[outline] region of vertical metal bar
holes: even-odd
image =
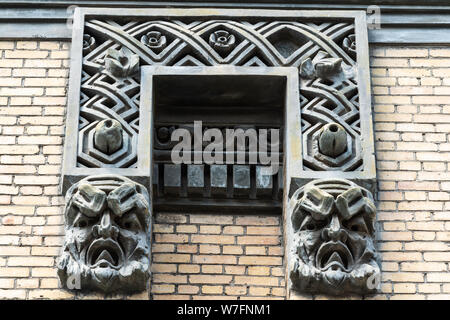
[[[210,198],[211,196],[211,169],[210,165],[205,164],[204,167],[204,185],[203,196],[206,198]]]
[[[187,172],[187,164],[181,164],[181,169],[180,176],[181,174],[180,181],[180,197],[187,197],[187,185],[188,181]]]
[[[250,191],[249,198],[252,199],[256,199],[256,165],[254,164],[250,164]]]
[[[233,165],[227,165],[227,198],[233,198],[234,190],[234,174]]]
[[[159,163],[158,166],[158,185],[157,183],[158,195],[159,197],[163,197],[164,195],[164,163]]]
[[[272,199],[277,200],[279,199],[279,173],[275,173],[277,174],[272,175]]]

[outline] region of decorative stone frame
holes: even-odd
[[[92,167],[78,165],[77,156],[81,143],[78,137],[80,114],[80,98],[83,75],[83,41],[85,23],[101,29],[119,45],[126,48],[122,52],[107,53],[116,56],[121,54],[136,62],[136,55],[147,64],[154,64],[138,40],[122,30],[120,25],[114,25],[114,20],[124,19],[142,21],[162,20],[169,24],[178,24],[183,31],[175,41],[183,41],[210,58],[205,60],[211,66],[189,67],[177,67],[175,59],[170,66],[143,67],[140,89],[151,85],[151,74],[208,73],[222,74],[241,72],[256,74],[274,74],[288,77],[288,83],[286,113],[286,129],[283,206],[285,225],[285,241],[291,241],[293,232],[286,221],[290,220],[292,212],[288,207],[289,198],[300,188],[311,181],[319,179],[348,179],[374,194],[376,174],[371,109],[367,31],[365,13],[361,11],[298,11],[276,10],[214,9],[116,9],[76,8],[74,19],[65,142],[62,174],[64,194],[71,185],[88,176],[102,174],[122,175],[144,185],[151,191],[152,185],[152,106],[150,93],[144,89],[140,97],[137,144],[133,147],[137,154],[136,163],[131,167],[120,168],[113,165]],[[238,30],[246,35],[236,55],[255,50],[255,57],[242,66],[219,55],[215,48],[190,29],[195,27],[196,21],[205,22],[218,19],[217,25],[230,23],[229,30]],[[338,110],[335,117],[350,133],[344,155],[355,162],[351,165],[336,161],[324,154],[317,155],[317,137],[330,118],[320,120],[325,109]],[[125,78],[139,66],[135,64],[124,70],[105,63],[105,68],[98,68]],[[291,51],[282,32],[290,33],[293,27],[298,28]],[[346,36],[352,29],[354,34],[347,36],[341,44],[334,43],[332,37],[342,29]],[[292,26],[271,27],[265,36],[257,30],[259,21],[261,25],[284,24]],[[296,52],[308,45],[312,46],[306,53],[296,56]],[[90,24],[89,19],[108,19],[112,24],[101,21]],[[190,65],[201,62],[189,55]],[[323,109],[319,113],[313,110],[316,102]],[[314,167],[313,161],[328,163]],[[302,95],[303,90],[311,96],[309,100]],[[308,124],[307,117],[319,122]],[[155,63],[161,65],[167,64],[167,59]],[[171,22],[182,19],[186,24]],[[285,243],[286,250],[290,250],[291,244]],[[291,284],[287,275],[288,293]],[[278,44],[271,43],[270,34]],[[266,56],[262,61],[258,55]],[[240,66],[226,66],[233,63]],[[299,93],[301,98],[294,101]],[[101,58],[106,61],[104,53]]]
[[[225,66],[205,67],[206,66],[192,67],[143,66],[141,69],[141,86],[142,90],[141,103],[141,107],[145,110],[150,110],[150,120],[155,111],[153,98],[155,94],[153,83],[154,77],[165,76],[186,76],[199,77],[206,76],[210,77],[231,76],[235,77],[246,76],[254,76],[262,79],[272,77],[282,78],[285,79],[284,91],[285,97],[283,112],[284,124],[284,133],[286,140],[284,144],[284,148],[290,145],[301,145],[300,135],[292,133],[298,132],[300,124],[299,94],[298,90],[299,86],[299,79],[297,69],[293,67],[272,67],[268,68],[240,67],[229,66]],[[301,156],[299,149],[293,149],[289,164],[286,157],[284,166],[288,172],[290,167],[296,167],[301,165]],[[282,185],[286,185],[285,180]]]
[[[78,123],[80,104],[80,85],[82,77],[82,54],[84,25],[86,20],[92,18],[106,18],[111,19],[125,17],[140,19],[178,18],[217,19],[240,19],[247,18],[272,21],[277,19],[284,20],[290,19],[298,21],[305,19],[313,19],[325,21],[350,21],[354,23],[356,51],[358,57],[357,66],[358,91],[359,95],[361,126],[362,155],[364,166],[362,171],[348,172],[342,174],[337,171],[333,171],[333,176],[352,179],[358,181],[372,190],[376,176],[375,171],[373,133],[371,110],[367,30],[365,20],[365,13],[361,11],[298,11],[217,9],[213,11],[208,9],[138,9],[115,9],[77,8],[75,12],[72,45],[66,129],[66,138],[64,151],[63,176],[63,190],[66,191],[70,185],[88,175],[107,173],[125,175],[145,185],[149,185],[150,179],[149,175],[151,158],[150,151],[145,147],[151,144],[149,127],[143,124],[148,122],[148,111],[141,107],[139,111],[140,119],[139,149],[137,168],[78,168],[76,159],[78,140]],[[329,176],[329,172],[303,170],[303,165],[292,170],[292,177],[298,177],[292,181],[297,185],[301,185],[310,180]],[[283,66],[289,66],[288,62]]]

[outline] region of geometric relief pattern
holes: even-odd
[[[304,170],[323,171],[329,170],[352,171],[361,170],[360,145],[358,91],[355,78],[356,54],[354,50],[355,28],[352,22],[333,22],[261,21],[257,22],[226,20],[191,21],[165,20],[120,22],[99,20],[89,20],[85,22],[82,75],[77,166],[93,168],[100,167],[134,168],[137,161],[137,140],[139,121],[139,74],[115,75],[107,62],[111,50],[119,51],[125,48],[131,52],[117,59],[123,68],[134,55],[138,57],[139,65],[190,66],[211,66],[224,65],[247,66],[283,66],[298,67],[300,75],[300,101],[302,120]],[[120,123],[123,130],[123,140],[120,149],[109,155],[101,152],[92,144],[96,126],[102,119],[113,119]],[[334,122],[341,132],[340,138],[332,132],[324,135],[325,126]],[[340,143],[341,147],[335,150],[333,146]]]
[[[336,85],[326,85],[319,79],[308,81],[301,89],[303,99],[301,105],[303,125],[302,129],[303,137],[304,163],[305,169],[321,171],[339,170],[340,171],[362,171],[362,163],[360,135],[360,119],[358,101],[358,94],[357,85],[353,79],[349,79]],[[318,137],[325,126],[330,123],[337,123],[343,128],[347,134],[347,147],[346,151],[336,157],[334,157],[321,153],[318,146]]]

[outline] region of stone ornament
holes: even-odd
[[[94,141],[95,147],[104,153],[109,155],[115,152],[122,146],[123,138],[123,130],[121,125],[118,121],[111,119],[107,119],[99,122],[95,128]]]
[[[324,179],[312,181],[296,191],[290,200],[289,207],[293,235],[289,254],[290,264],[288,270],[293,289],[303,292],[332,294],[337,295],[352,293],[363,294],[375,292],[377,287],[374,283],[379,279],[380,273],[374,241],[376,210],[372,195],[369,191],[348,180],[342,179]]]
[[[352,34],[343,39],[343,47],[346,52],[354,58],[356,58],[356,43],[355,34]]]
[[[337,157],[347,150],[347,135],[345,129],[340,125],[336,123],[331,123],[322,127],[318,138],[319,152],[325,155],[332,157]]]
[[[150,48],[153,49],[161,50],[165,48],[167,43],[166,37],[159,32],[157,31],[151,31],[141,37],[141,42],[143,43]]]
[[[192,67],[201,65],[206,70],[209,66],[253,67],[268,71],[273,67],[292,67],[298,70],[294,77],[298,83],[287,93],[295,93],[299,114],[297,125],[286,134],[285,191],[291,200],[292,227],[286,229],[288,247],[292,249],[287,258],[290,282],[296,290],[337,294],[374,292],[366,284],[370,276],[379,274],[373,242],[375,211],[371,193],[352,182],[345,180],[328,180],[332,176],[349,178],[373,192],[376,180],[371,112],[367,31],[364,12],[268,10],[191,9],[187,10],[155,8],[143,10],[79,8],[75,16],[83,27],[75,30],[72,59],[63,172],[63,191],[83,177],[83,184],[97,188],[75,184],[67,194],[67,240],[60,266],[61,279],[82,270],[83,286],[111,293],[118,282],[127,287],[145,287],[146,278],[141,270],[135,278],[128,267],[109,272],[101,266],[116,265],[119,258],[108,250],[100,252],[98,258],[107,262],[92,265],[85,253],[99,231],[83,231],[74,225],[75,213],[95,219],[99,225],[120,222],[127,214],[130,203],[118,200],[133,190],[126,179],[114,176],[114,187],[90,179],[91,174],[112,173],[128,176],[149,186],[153,183],[152,150],[170,150],[173,144],[167,139],[173,127],[185,124],[167,123],[151,126],[150,93],[141,87],[140,70],[142,66]],[[302,145],[289,145],[288,137],[300,137]],[[136,192],[148,200],[143,191],[135,184]],[[316,225],[306,227],[307,220],[315,219]],[[117,240],[118,245],[124,253],[128,248]],[[112,239],[116,231],[103,233]],[[135,209],[141,202],[132,200]],[[158,179],[166,173],[157,171]],[[129,186],[112,193],[123,185]]]
[[[95,38],[87,34],[86,33],[83,37],[83,54],[87,54],[91,52],[96,46],[96,43]]]
[[[66,195],[65,220],[65,241],[62,252],[58,262],[58,273],[62,286],[71,289],[79,289],[83,291],[101,291],[107,293],[123,292],[128,293],[141,291],[146,289],[150,273],[151,205],[149,195],[145,187],[125,177],[113,175],[91,176],[81,180],[70,188]]]
[[[111,118],[120,122],[128,136],[132,139],[124,157],[127,161],[111,160],[98,155],[84,144],[90,140],[83,137],[79,139],[78,153],[75,165],[80,168],[96,168],[113,164],[121,168],[135,168],[137,163],[137,136],[141,119],[139,113],[140,84],[137,76],[139,67],[147,65],[176,66],[212,66],[223,65],[269,67],[298,67],[300,78],[301,131],[303,142],[303,171],[365,171],[372,163],[364,163],[364,152],[371,152],[368,148],[362,149],[360,135],[367,135],[367,127],[362,127],[361,110],[359,89],[361,80],[356,77],[357,62],[352,50],[356,48],[355,37],[355,24],[349,20],[331,20],[314,17],[315,23],[305,19],[287,18],[277,20],[260,17],[256,23],[250,23],[244,19],[217,19],[205,16],[194,21],[185,21],[175,12],[176,19],[151,19],[151,12],[148,19],[138,19],[131,24],[118,24],[112,19],[92,18],[86,17],[84,28],[85,36],[96,34],[95,46],[85,51],[81,67],[83,71],[81,89],[79,130],[91,130],[92,122]],[[328,123],[337,123],[344,128],[350,140],[345,156],[333,162],[326,154],[317,154],[314,145],[319,131]],[[366,107],[371,105],[363,101]]]
[[[181,20],[166,21],[162,20],[135,22],[131,32],[127,29],[127,25],[121,26],[111,21],[93,20],[86,21],[85,32],[104,35],[102,40],[97,39],[96,48],[83,59],[83,69],[87,72],[81,87],[81,128],[91,122],[93,109],[98,113],[103,113],[107,118],[111,110],[119,113],[113,117],[123,124],[124,121],[136,131],[140,119],[134,111],[139,110],[139,82],[134,76],[141,65],[189,66],[198,65],[204,66],[223,65],[270,67],[281,66],[298,66],[300,76],[307,81],[301,81],[301,89],[302,127],[302,133],[304,140],[304,165],[306,170],[320,171],[333,170],[356,171],[361,170],[363,163],[359,140],[360,121],[357,83],[354,74],[356,63],[353,56],[347,54],[345,47],[349,40],[343,40],[354,34],[354,25],[350,23],[332,23],[322,24],[304,23],[297,21],[262,21],[254,25],[243,21],[205,19],[194,23],[185,23]],[[336,165],[321,157],[314,156],[312,146],[314,133],[330,122],[337,122],[345,129],[353,142],[352,147],[347,157]],[[94,162],[85,155],[89,150],[82,146],[78,161],[84,167],[97,167],[101,161],[98,156]],[[329,30],[326,34],[322,31],[326,24]],[[305,43],[298,40],[306,38],[312,39]],[[135,145],[130,145],[130,151],[135,151]],[[132,168],[136,162],[127,162]],[[127,110],[124,115],[116,111]],[[322,41],[312,41],[318,37]],[[102,74],[105,68],[108,74]]]
[[[327,79],[336,82],[341,78],[341,73],[343,77],[342,62],[342,58],[335,58],[329,57],[328,53],[324,51],[319,51],[312,61],[310,57],[303,61],[300,67],[300,76],[304,78],[312,79],[316,77],[323,79]]]
[[[234,48],[236,40],[234,35],[229,33],[228,31],[223,30],[219,30],[212,33],[211,34],[209,38],[209,43],[213,48],[219,52],[227,52]]]
[[[125,77],[132,76],[138,72],[139,68],[139,56],[135,54],[130,50],[126,47],[122,47],[121,50],[109,49],[106,56],[105,61],[105,67],[108,72],[117,77]]]

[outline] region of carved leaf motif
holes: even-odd
[[[131,76],[137,73],[139,69],[139,57],[137,54],[133,54],[132,51],[123,46],[121,50],[109,49],[106,56],[105,60],[105,64],[106,70],[115,76],[120,77],[126,77]]]

